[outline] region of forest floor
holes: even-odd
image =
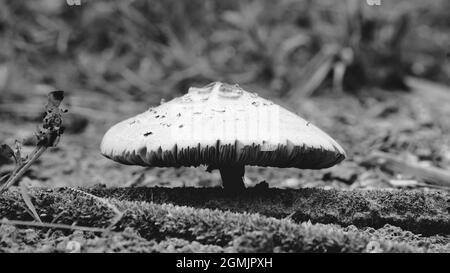
[[[286,252],[450,252],[450,197],[448,183],[421,175],[421,170],[435,169],[450,170],[450,93],[447,88],[413,79],[408,79],[413,87],[411,92],[393,92],[378,90],[369,90],[358,95],[328,94],[288,103],[264,93],[259,93],[291,109],[326,131],[346,149],[349,158],[333,168],[322,170],[307,170],[247,167],[245,181],[249,189],[240,195],[230,196],[222,192],[218,172],[207,173],[204,168],[146,168],[122,165],[102,157],[99,152],[99,145],[104,132],[115,123],[149,108],[148,102],[122,102],[110,99],[100,93],[78,92],[68,93],[63,106],[69,110],[65,120],[67,129],[57,147],[49,150],[25,174],[23,181],[28,185],[32,202],[44,223],[69,225],[55,228],[30,224],[33,218],[21,197],[19,189],[15,187],[0,197],[0,252],[49,252],[131,251],[136,252],[247,252],[267,251]],[[41,117],[46,97],[43,93],[23,98],[12,98],[0,107],[0,141],[12,145],[15,139],[23,141],[25,154],[35,146],[33,134]],[[379,154],[393,157],[413,168],[393,168]],[[0,177],[14,168],[13,163],[0,157]]]

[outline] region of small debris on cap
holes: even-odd
[[[118,123],[108,130],[102,140],[101,151],[104,156],[121,163],[148,166],[162,167],[197,166],[201,165],[222,167],[230,171],[236,166],[255,165],[259,166],[290,167],[305,169],[315,169],[328,168],[342,161],[346,156],[345,151],[334,139],[306,120],[269,100],[260,97],[255,93],[250,93],[238,86],[215,82],[201,88],[191,87],[185,95],[162,104],[136,116]],[[160,122],[163,117],[166,124]],[[239,167],[239,174],[244,172]],[[172,123],[176,126],[166,126]],[[146,137],[151,134],[151,138]]]

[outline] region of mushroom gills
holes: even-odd
[[[310,169],[328,168],[342,161],[346,156],[345,152],[339,144],[323,131],[294,113],[271,101],[260,97],[255,93],[250,93],[237,86],[216,82],[201,88],[191,88],[187,94],[118,123],[106,132],[101,144],[101,151],[104,156],[124,164],[158,167],[209,166],[207,170],[218,169],[222,177],[223,187],[227,190],[238,191],[244,188],[243,178],[246,165],[253,166]]]

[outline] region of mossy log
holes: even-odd
[[[158,204],[167,203],[198,208],[219,209],[223,211],[258,213],[265,216],[281,219],[288,217],[296,222],[311,221],[312,223],[333,224],[344,226],[353,225],[360,228],[365,227],[380,228],[388,224],[423,235],[450,234],[450,194],[443,192],[429,192],[401,190],[343,191],[317,189],[313,188],[293,190],[265,188],[261,187],[249,188],[237,195],[225,192],[220,188],[163,188],[159,187],[149,188],[145,187],[131,188],[106,188],[99,186],[92,188],[86,188],[82,190],[100,197],[129,201],[140,201],[153,202]],[[13,208],[5,205],[10,202],[8,195],[1,195],[0,200],[0,218],[5,217],[9,219],[23,219],[24,215],[17,215]],[[49,195],[69,190],[61,187],[60,189],[34,189],[34,198],[43,193]],[[43,207],[46,201],[42,199]]]
[[[175,251],[173,241],[182,242],[181,251],[186,247],[190,249],[193,247],[216,252],[408,252],[449,251],[441,244],[431,247],[405,243],[403,238],[391,238],[387,240],[372,233],[360,231],[354,227],[344,228],[339,226],[307,223],[296,223],[289,219],[277,219],[256,214],[225,212],[220,210],[200,209],[190,207],[132,201],[121,201],[114,198],[104,200],[66,188],[49,190],[32,188],[29,193],[39,215],[43,222],[68,225],[75,227],[93,227],[105,229],[96,237],[106,239],[83,244],[83,251],[93,248],[98,251],[118,249],[115,244],[139,247],[140,251],[164,251],[167,243]],[[0,196],[0,218],[15,220],[30,221],[33,217],[28,213],[19,191],[13,189]],[[35,240],[26,248],[17,243],[22,233],[10,227],[4,219],[0,227],[3,243],[0,251],[14,251],[18,248],[30,251],[38,251],[47,240]],[[182,189],[143,189],[132,189],[134,193],[139,192],[161,195],[166,191],[174,193]],[[107,239],[131,230],[136,234],[139,242],[135,242],[127,235],[115,243]],[[116,195],[127,194],[126,189],[96,189],[91,192]],[[31,229],[33,232],[40,231],[33,237],[42,238],[48,236],[48,227]],[[116,217],[112,205],[124,213],[111,229],[111,220]],[[205,189],[199,191],[217,197],[222,195],[218,189]],[[257,191],[248,192],[257,196],[263,194]],[[195,193],[199,189],[186,189],[191,193]],[[222,196],[224,202],[233,198]],[[61,231],[70,236],[70,230]],[[263,196],[255,198],[262,201]],[[53,247],[46,246],[47,251]],[[418,238],[419,241],[427,240]]]
[[[293,190],[283,189],[249,188],[239,195],[229,194],[218,188],[162,188],[158,187],[150,188],[103,188],[98,187],[87,190],[94,195],[105,197],[113,197],[122,200],[145,201],[157,203],[169,203],[194,207],[227,210],[238,212],[259,213],[263,215],[280,219],[288,216],[296,222],[309,221],[313,223],[334,224],[345,226],[354,225],[358,227],[367,227],[380,228],[387,224],[394,225],[413,232],[428,235],[443,233],[450,234],[450,194],[442,192],[428,192],[405,190],[371,190],[349,191],[327,190],[313,188]]]

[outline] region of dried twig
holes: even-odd
[[[146,177],[145,173],[142,173],[137,176],[138,177],[133,177],[132,179],[125,183],[124,187],[135,187],[139,185],[144,181]]]
[[[38,214],[34,205],[33,204],[29,195],[25,184],[23,180],[22,182],[19,183],[21,196],[29,210],[30,210],[31,214],[36,221],[38,222],[42,222]]]
[[[292,218],[295,214],[296,213],[298,212],[294,211],[282,219],[287,220],[292,220]]]
[[[101,203],[112,210],[116,215],[111,221],[111,223],[108,227],[108,229],[110,229],[114,226],[120,221],[123,216],[123,212],[119,210],[116,206],[111,203],[105,198],[99,197],[81,190],[69,187],[68,189],[73,192],[79,194],[86,196],[92,199]]]
[[[11,175],[10,177],[5,184],[1,185],[0,189],[0,193],[4,192],[6,190],[23,176],[23,175],[30,167],[42,154],[46,149],[48,147],[43,147],[41,146],[36,149],[32,152],[33,156],[31,156],[29,160],[24,164],[22,165],[18,165]]]
[[[45,106],[46,112],[42,127],[36,134],[38,141],[37,145],[31,154],[24,158],[22,158],[20,151],[20,143],[16,142],[16,153],[11,154],[12,149],[6,144],[2,145],[3,156],[14,157],[16,164],[16,166],[6,182],[0,186],[0,193],[2,193],[8,189],[12,185],[16,183],[37,159],[44,153],[47,148],[56,146],[64,130],[62,126],[62,113],[68,112],[59,108],[60,104],[64,97],[64,92],[62,91],[49,92],[47,105]]]
[[[429,183],[437,185],[442,186],[450,187],[450,172],[443,169],[438,168],[429,166],[429,167],[422,166],[411,162],[406,162],[400,158],[394,155],[378,151],[373,153],[371,157],[372,161],[373,161],[383,169],[387,170],[391,172],[395,172],[413,175],[415,177]]]
[[[307,97],[312,95],[323,82],[329,73],[333,66],[335,57],[339,51],[339,47],[334,45],[329,45],[331,46],[326,46],[309,61],[306,65],[304,69],[304,75],[299,81],[296,85],[302,89],[300,90],[293,89],[289,95],[290,97],[295,99],[299,97]]]
[[[62,224],[58,224],[39,222],[22,221],[18,220],[12,220],[2,219],[1,221],[0,219],[0,224],[12,225],[23,226],[39,227],[44,228],[58,229],[79,230],[83,231],[92,232],[103,233],[110,232],[110,230],[102,228],[98,228],[81,226],[75,226]]]

